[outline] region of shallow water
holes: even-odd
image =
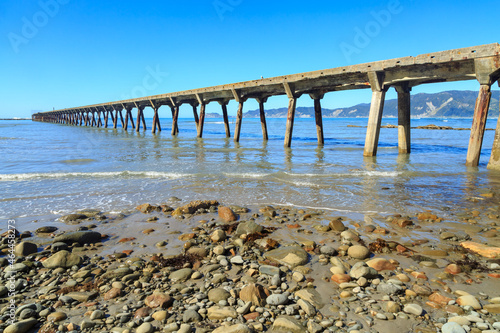
[[[204,139],[197,139],[194,120],[180,118],[178,138],[170,136],[170,119],[162,119],[163,132],[154,136],[149,130],[140,132],[82,127],[24,121],[0,121],[0,218],[17,219],[23,224],[35,219],[50,219],[52,214],[62,214],[85,208],[95,208],[105,211],[130,209],[143,202],[160,203],[175,195],[185,201],[200,199],[216,199],[224,203],[241,205],[274,204],[321,208],[348,214],[369,214],[412,213],[428,209],[442,213],[471,207],[489,209],[486,205],[482,208],[481,193],[500,192],[500,173],[486,170],[495,131],[486,131],[479,168],[464,167],[470,131],[430,130],[412,129],[412,154],[399,156],[397,146],[397,129],[381,129],[378,155],[374,158],[363,158],[363,149],[366,129],[347,125],[366,126],[367,119],[324,119],[325,145],[319,149],[317,145],[314,119],[296,119],[291,149],[283,149],[285,119],[268,119],[269,141],[263,143],[259,119],[244,118],[239,145],[225,138],[224,125],[220,119],[206,119]],[[414,119],[411,126],[435,125],[470,128],[472,119]],[[489,119],[487,128],[495,128],[497,119]],[[397,124],[397,119],[384,119],[383,124]]]

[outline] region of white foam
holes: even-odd
[[[149,171],[140,172],[134,171],[122,171],[120,172],[91,172],[87,173],[83,172],[59,173],[32,173],[10,174],[0,174],[0,181],[12,181],[33,180],[42,179],[65,178],[103,178],[124,177],[147,178],[160,178],[177,179],[191,176],[188,174],[173,173]]]
[[[249,178],[256,179],[263,178],[269,175],[268,173],[223,173],[224,176],[234,178]]]

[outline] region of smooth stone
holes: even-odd
[[[196,311],[191,309],[189,309],[185,311],[183,315],[183,321],[184,323],[197,322],[201,321],[202,319],[201,315]]]
[[[353,265],[349,273],[350,276],[355,279],[359,279],[359,278],[363,277],[367,279],[372,279],[376,278],[379,274],[374,268],[370,267],[364,262],[360,261]]]
[[[466,295],[458,297],[456,301],[458,305],[463,306],[470,306],[476,310],[481,309],[482,307],[478,300],[472,295]]]
[[[231,294],[224,289],[222,288],[217,288],[210,290],[208,293],[208,299],[213,302],[216,303],[217,303],[222,300],[227,300],[230,296],[231,298]]]
[[[294,296],[299,297],[299,298],[308,302],[312,305],[317,309],[321,309],[325,305],[322,297],[319,292],[315,289],[311,288],[306,288],[295,292]]]
[[[63,242],[70,245],[74,243],[78,243],[81,245],[95,243],[100,242],[103,236],[99,232],[91,231],[77,231],[75,232],[69,232],[58,236],[54,239],[53,243],[59,242]]]
[[[230,307],[226,307],[214,306],[209,308],[208,307],[207,317],[212,320],[224,320],[228,318],[236,318],[238,315],[234,308]]]
[[[174,282],[184,282],[190,279],[191,276],[193,272],[194,271],[190,268],[185,268],[172,272],[170,275],[170,280]]]
[[[462,326],[455,322],[449,322],[445,324],[444,324],[441,329],[442,333],[466,333],[465,329],[462,328]]]
[[[282,331],[290,333],[307,333],[307,329],[296,319],[294,317],[288,316],[280,316],[275,319],[272,329],[280,332]]]
[[[306,251],[302,248],[297,246],[288,246],[286,247],[282,247],[265,253],[264,257],[269,260],[274,261],[280,264],[288,266],[289,268],[293,268],[297,266],[306,264],[308,261],[308,255]]]
[[[266,303],[270,305],[282,305],[288,302],[288,298],[289,294],[288,293],[284,293],[282,294],[273,294],[267,297],[266,299]]]
[[[347,252],[349,256],[353,258],[362,260],[368,258],[370,254],[370,253],[369,249],[364,246],[360,245],[354,245],[349,247]]]
[[[47,316],[47,321],[52,322],[58,322],[66,319],[67,317],[66,313],[62,312],[53,312]]]
[[[412,315],[418,316],[422,315],[423,311],[422,307],[420,305],[416,304],[406,304],[403,309],[404,312],[410,314],[414,314]]]
[[[150,323],[146,322],[142,324],[136,329],[136,333],[150,333],[154,332],[154,328]]]
[[[269,265],[261,265],[259,268],[259,270],[260,274],[264,274],[272,276],[281,274],[280,273],[280,269],[277,267]]]
[[[10,325],[5,328],[4,333],[25,333],[29,331],[30,329],[36,325],[38,321],[33,318],[31,318],[26,320],[18,321]]]
[[[247,221],[249,222],[244,222],[239,224],[236,230],[235,235],[235,236],[239,236],[243,234],[249,234],[258,233],[262,231],[263,227],[253,221]]]
[[[257,306],[261,306],[265,305],[265,300],[267,297],[266,293],[266,289],[261,285],[252,283],[242,288],[239,294],[240,299],[245,302],[250,302],[254,305]]]
[[[44,267],[49,268],[69,268],[76,265],[80,265],[82,261],[82,258],[76,254],[66,251],[60,251],[53,255],[47,259],[42,263]]]
[[[212,333],[251,333],[252,331],[246,325],[242,324],[237,324],[228,327],[226,326],[222,326],[212,331]]]
[[[469,326],[471,323],[467,318],[460,316],[456,316],[448,319],[448,322],[454,322],[462,326],[465,325]]]
[[[244,262],[243,258],[240,256],[235,256],[231,258],[230,261],[233,264],[242,265]]]
[[[21,242],[15,246],[14,252],[16,256],[22,256],[22,257],[31,255],[32,254],[37,253],[38,249],[36,244],[29,242]]]

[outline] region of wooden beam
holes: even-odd
[[[268,98],[266,97],[259,97],[261,98],[256,98],[256,99],[259,104],[260,118],[262,131],[263,139],[264,141],[268,141],[268,135],[266,119],[265,110],[264,105]]]
[[[199,122],[197,132],[197,137],[202,139],[203,135],[204,121],[205,117],[205,113],[206,105],[203,103],[202,102],[200,109]]]
[[[178,135],[178,123],[179,107],[180,106],[176,105],[172,107],[171,106],[172,116],[172,124],[171,135],[174,136]]]
[[[243,115],[243,111],[244,101],[240,100],[237,113],[237,117],[235,127],[234,142],[239,142],[241,132],[241,128]]]
[[[380,130],[382,116],[385,98],[386,90],[384,86],[384,80],[385,74],[382,72],[369,72],[368,77],[372,90],[372,97],[369,116],[368,125],[365,142],[364,156],[368,157],[372,156],[376,156],[377,152]]]
[[[224,123],[226,135],[226,138],[230,138],[231,134],[230,133],[230,128],[229,124],[227,106],[228,102],[226,101],[223,101],[219,102],[222,108]]]
[[[491,97],[491,86],[488,84],[481,84],[479,93],[476,101],[472,125],[471,129],[466,161],[466,166],[476,167],[479,163],[485,128]]]
[[[286,128],[284,145],[286,148],[290,148],[291,146],[293,130],[295,113],[296,108],[297,98],[295,97],[291,97],[293,98],[289,98],[289,102],[287,120]]]

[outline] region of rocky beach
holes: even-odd
[[[173,197],[161,203],[145,203],[133,210],[113,213],[88,210],[54,218],[53,223],[28,223],[30,230],[16,230],[15,259],[9,262],[8,232],[3,233],[2,250],[7,256],[1,258],[0,331],[7,333],[106,332],[121,333],[184,332],[441,332],[446,333],[475,332],[500,332],[500,240],[498,233],[500,218],[496,193],[482,193],[480,205],[491,209],[454,211],[440,217],[430,210],[412,214],[337,215],[332,211],[284,206],[227,206],[214,200],[188,202]]]

